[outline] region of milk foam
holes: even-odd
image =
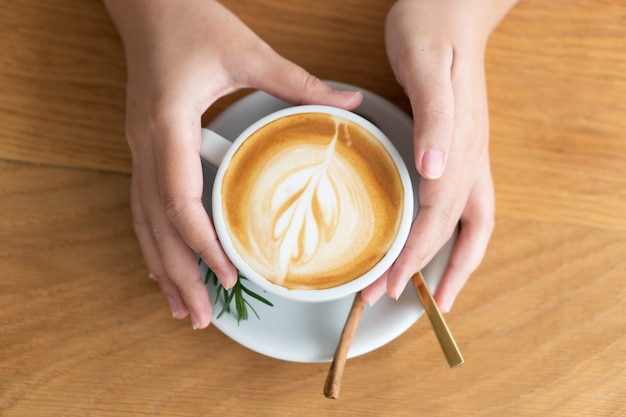
[[[242,204],[240,218],[246,219],[240,230],[231,234],[238,251],[246,253],[244,257],[251,267],[271,281],[293,288],[319,287],[320,282],[310,282],[334,274],[340,276],[350,273],[362,274],[387,252],[388,243],[375,241],[381,233],[375,234],[376,227],[396,227],[399,220],[394,212],[391,220],[375,211],[376,205],[371,201],[385,199],[380,189],[388,185],[375,182],[351,149],[352,138],[343,119],[334,119],[334,134],[308,141],[304,140],[277,148],[249,182],[248,204]],[[383,233],[392,237],[394,233]]]
[[[345,263],[346,257],[360,253],[373,231],[373,213],[368,200],[360,201],[368,195],[358,173],[353,169],[346,160],[337,154],[335,146],[337,139],[336,134],[327,146],[307,144],[286,149],[274,156],[257,178],[257,185],[252,191],[251,200],[259,202],[256,215],[250,212],[248,238],[259,243],[255,248],[255,258],[267,260],[272,266],[273,280],[278,283],[282,283],[290,270],[302,274],[313,274],[338,267]]]

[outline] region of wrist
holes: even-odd
[[[484,8],[489,11],[488,23],[490,27],[489,34],[494,30],[519,0],[485,0]]]
[[[412,16],[411,20],[420,22],[419,27],[430,26],[430,32],[444,29],[449,31],[462,30],[465,36],[472,33],[474,42],[480,41],[486,44],[487,40],[490,35],[518,0],[399,0],[393,5],[391,10],[400,9],[400,14]]]
[[[477,1],[457,0],[451,1],[460,8],[460,12],[465,19],[472,19],[475,24],[474,29],[482,44],[485,46],[491,34],[505,17],[518,0],[481,0]]]

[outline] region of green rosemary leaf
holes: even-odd
[[[224,307],[228,313],[229,311],[230,313],[230,305],[233,298],[236,298],[236,292],[234,289],[228,290],[224,290]]]
[[[214,304],[216,304],[219,299],[219,297],[222,291],[224,290],[222,286],[218,286],[214,300]]]
[[[250,290],[242,284],[241,285],[241,289],[247,294],[259,301],[273,308],[273,304],[271,302],[260,295]]]
[[[217,320],[218,319],[225,313],[230,313],[230,303],[235,295],[235,292],[231,290],[227,290],[222,287],[223,291],[224,299],[222,310],[220,312],[217,316]]]
[[[211,279],[211,277],[214,277],[214,279],[217,279],[216,275],[215,275],[211,269],[207,268],[207,272],[206,272],[204,281],[205,285],[209,283]]]
[[[217,319],[221,317],[226,313],[231,313],[231,305],[234,300],[234,309],[238,324],[243,320],[247,320],[249,317],[248,309],[252,310],[253,314],[259,319],[259,315],[252,305],[245,297],[247,295],[256,300],[273,308],[273,304],[270,301],[246,287],[242,282],[248,279],[238,271],[238,278],[236,284],[229,290],[225,289],[218,280],[216,274],[206,265],[207,269],[204,279],[205,286],[211,281],[217,287],[214,302],[215,305],[222,297],[222,308],[218,314]],[[199,266],[204,263],[199,258]]]
[[[234,287],[233,286],[233,291],[235,295],[235,305],[238,318],[238,321],[243,320],[248,320],[248,312],[245,303],[243,299],[241,288],[241,281],[239,278],[238,280]]]
[[[250,302],[244,299],[244,303],[249,307],[257,318],[257,319],[261,319],[260,318],[258,314]]]

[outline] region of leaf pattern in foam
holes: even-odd
[[[326,150],[325,158],[318,164],[293,169],[277,186],[271,202],[272,213],[274,213],[273,238],[279,242],[278,265],[284,276],[288,269],[289,265],[292,261],[305,262],[313,256],[323,236],[330,236],[335,228],[338,220],[338,196],[328,176],[328,166],[333,157],[336,140],[336,135]],[[315,216],[316,208],[321,215],[318,221]]]

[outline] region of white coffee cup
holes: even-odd
[[[213,221],[217,234],[226,254],[242,275],[267,292],[289,299],[306,302],[325,302],[341,298],[357,292],[371,284],[385,272],[393,263],[402,249],[408,236],[413,218],[414,195],[410,177],[406,166],[401,156],[384,133],[369,121],[354,113],[339,108],[317,105],[307,105],[286,108],[265,116],[248,127],[232,142],[209,129],[202,129],[202,139],[200,153],[203,158],[218,168],[212,192],[212,207]],[[233,157],[248,139],[274,122],[280,122],[291,116],[313,114],[319,113],[347,121],[365,130],[382,146],[391,159],[399,177],[402,190],[402,197],[398,211],[399,220],[396,233],[391,239],[389,246],[384,255],[363,273],[347,282],[325,288],[303,289],[290,287],[271,281],[264,273],[258,272],[261,268],[246,255],[230,232],[222,194],[225,175],[233,162]]]

